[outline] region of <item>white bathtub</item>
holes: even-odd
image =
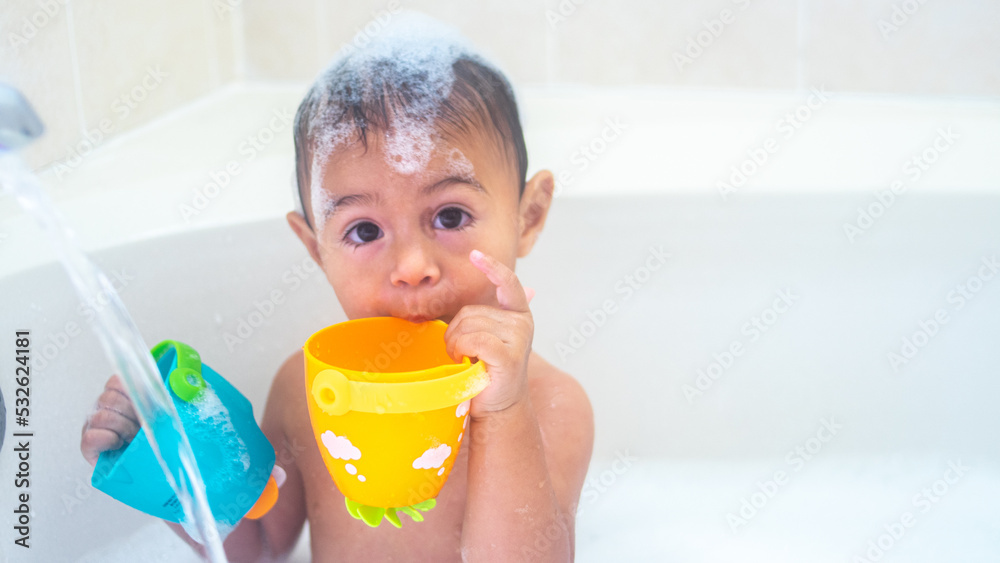
[[[532,164],[570,173],[535,252],[518,266],[522,282],[535,288],[536,350],[583,381],[594,405],[597,428],[595,451],[576,524],[579,561],[856,561],[876,546],[888,561],[1000,561],[1000,408],[1000,281],[983,262],[1000,255],[1000,176],[993,164],[1000,145],[1000,115],[995,104],[848,99],[822,109],[726,202],[715,185],[757,145],[776,133],[775,120],[801,101],[774,96],[733,99],[643,92],[582,99],[570,92],[529,92],[522,100]],[[308,257],[281,218],[290,207],[292,163],[287,129],[251,160],[239,150],[243,139],[268,127],[275,110],[294,110],[299,88],[233,88],[134,134],[110,141],[61,178],[49,170],[50,193],[105,271],[120,278],[121,295],[149,344],[173,337],[195,345],[206,362],[241,388],[261,414],[271,377],[281,362],[315,330],[345,318],[323,276],[295,273]],[[5,540],[0,551],[12,561],[174,561],[194,558],[165,526],[89,488],[89,468],[78,452],[80,428],[110,371],[66,278],[28,220],[0,201],[3,312],[0,335],[31,329],[36,359],[51,355],[33,374],[32,548],[28,559]],[[919,181],[909,182],[901,166],[950,125],[962,136]],[[188,224],[179,211],[231,159],[241,159],[242,171]],[[853,243],[842,228],[898,177],[910,183]],[[288,299],[232,351],[224,339],[276,288]],[[628,126],[584,171],[577,146],[591,143],[615,116]],[[896,370],[888,357],[919,331],[916,354]],[[13,500],[9,486],[0,491],[0,526],[10,531]],[[12,477],[10,434],[0,457],[4,480]],[[951,292],[960,284],[979,290],[963,301]],[[5,377],[0,384],[10,408],[12,381]],[[308,561],[308,544],[302,541],[294,560]],[[3,357],[13,355],[12,338],[4,338]],[[661,267],[650,248],[670,254]]]

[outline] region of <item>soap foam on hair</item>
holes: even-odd
[[[339,52],[318,78],[309,96],[325,98],[314,101],[320,106],[319,114],[310,125],[312,155],[310,178],[311,202],[317,230],[321,230],[335,203],[322,188],[324,168],[333,152],[357,140],[357,127],[353,121],[340,119],[350,105],[374,100],[377,92],[405,93],[407,97],[405,108],[387,99],[391,120],[387,131],[380,131],[380,140],[387,163],[399,173],[409,175],[425,169],[441,140],[436,125],[441,105],[449,96],[455,79],[453,64],[462,57],[484,60],[456,30],[422,14],[404,11],[395,15],[374,37],[361,32]],[[448,168],[471,176],[471,163],[459,152],[449,154]]]

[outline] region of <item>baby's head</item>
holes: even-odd
[[[428,18],[406,13],[396,15],[390,25],[360,49],[348,46],[314,84],[297,111],[294,134],[300,211],[287,214],[289,223],[327,276],[348,318],[394,316],[417,321],[438,318],[448,323],[464,304],[496,304],[495,286],[468,260],[472,249],[482,250],[514,270],[516,259],[528,254],[543,226],[553,194],[553,174],[543,170],[526,181],[527,155],[513,91],[502,73],[473,52],[456,32]]]

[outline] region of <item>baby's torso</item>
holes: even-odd
[[[290,443],[288,451],[295,452],[295,461],[303,478],[307,515],[311,537],[312,561],[319,563],[341,561],[461,561],[460,544],[463,518],[465,510],[469,438],[465,437],[449,477],[437,498],[435,508],[425,513],[423,522],[415,522],[408,516],[400,514],[402,529],[397,529],[385,520],[375,529],[351,516],[346,508],[344,497],[336,487],[323,461],[311,427],[306,404],[303,381],[303,392],[287,412],[285,434]]]

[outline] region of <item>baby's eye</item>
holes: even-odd
[[[454,207],[448,207],[439,212],[434,221],[434,227],[439,228],[453,230],[464,228],[470,223],[472,218],[470,214],[460,208]]]
[[[361,245],[381,238],[382,234],[381,229],[373,223],[365,221],[357,224],[348,231],[344,238],[351,243],[355,245]]]

